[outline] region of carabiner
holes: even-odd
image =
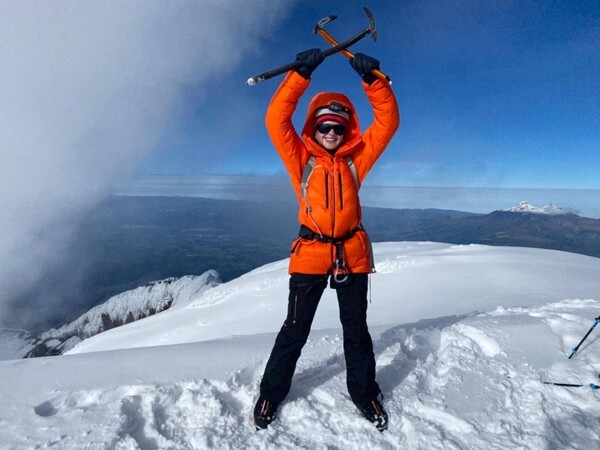
[[[336,283],[342,284],[346,282],[348,280],[349,276],[349,272],[346,270],[344,262],[340,263],[339,259],[337,262],[336,260],[335,267],[333,273],[333,278]],[[340,271],[343,275],[343,278],[338,278]]]

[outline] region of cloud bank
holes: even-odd
[[[79,217],[105,194],[112,180],[134,169],[144,155],[151,151],[164,130],[186,108],[207,81],[228,73],[263,39],[290,6],[287,2],[228,0],[204,0],[200,1],[157,2],[86,1],[82,2],[3,2],[0,6],[0,258],[0,327],[27,326],[32,314],[43,315],[39,308],[50,309],[60,304],[61,298],[22,299],[23,292],[42,280],[49,267],[59,264],[66,251],[74,245],[69,239]],[[18,317],[13,302],[19,298]]]

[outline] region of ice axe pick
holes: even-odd
[[[374,21],[370,21],[370,25],[344,42],[332,44],[334,46],[322,52],[325,58],[341,51],[346,51],[346,49],[362,39],[366,36],[375,32]],[[276,76],[301,67],[302,63],[298,61],[294,61],[294,62],[250,78],[246,82],[246,84],[252,86],[260,83]],[[338,16],[332,15],[322,19],[321,19],[317,25],[325,21],[322,26],[333,20]]]
[[[313,32],[320,35],[330,44],[335,47],[339,45],[336,39],[331,36],[325,29],[325,25],[334,20],[337,16],[331,15],[333,16],[328,16],[318,21]],[[375,20],[373,15],[367,7],[362,7],[369,20],[369,27],[367,28],[373,39],[376,43],[377,37],[377,33],[375,27]],[[379,70],[375,69],[371,73],[381,80],[390,84],[392,83],[389,77]],[[343,55],[350,59],[354,59],[354,54],[345,48],[340,50]]]

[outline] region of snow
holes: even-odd
[[[571,361],[567,357],[599,315],[600,259],[548,250],[425,243],[387,243],[374,245],[379,274],[372,276],[373,300],[368,309],[377,362],[377,376],[390,416],[390,429],[382,434],[361,417],[347,395],[341,331],[337,322],[337,306],[331,291],[327,290],[315,320],[314,329],[300,359],[291,392],[268,431],[255,432],[250,418],[263,368],[286,311],[287,289],[286,261],[273,263],[199,294],[187,304],[84,340],[69,355],[0,362],[0,441],[2,448],[121,449],[269,449],[274,448],[333,449],[450,449],[597,448],[600,437],[599,392],[586,387],[567,388],[542,384],[542,380],[586,384],[599,382],[600,348],[597,334],[592,334]]]
[[[522,201],[505,211],[511,212],[536,214],[557,215],[572,214],[573,212],[571,209],[561,208],[553,204],[549,204],[541,208],[533,206],[528,201]]]

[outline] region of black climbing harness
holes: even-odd
[[[335,281],[340,284],[346,282],[351,272],[347,267],[344,258],[343,243],[350,239],[359,231],[364,230],[361,224],[349,232],[345,235],[339,238],[335,238],[317,233],[312,230],[305,225],[301,225],[299,233],[299,238],[308,240],[313,240],[334,245],[336,250],[336,259],[331,269],[331,273]],[[290,252],[294,253],[301,240],[299,239]]]

